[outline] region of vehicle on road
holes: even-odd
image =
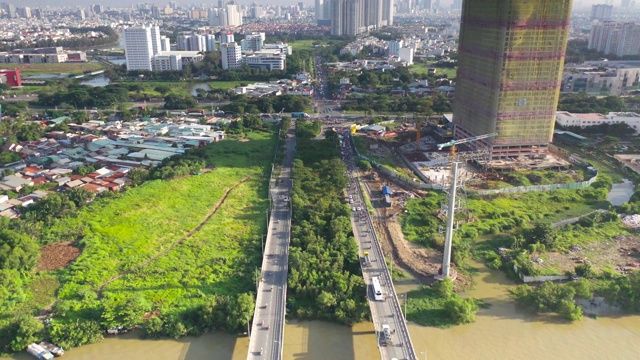
[[[382,325],[382,330],[380,335],[380,339],[382,344],[385,345],[391,344],[391,332],[390,327],[387,323]]]
[[[375,301],[384,301],[384,295],[380,284],[379,277],[375,276],[373,277],[372,278],[372,283],[374,298]]]
[[[292,118],[310,118],[309,114],[302,112],[292,112],[291,115]]]
[[[369,254],[370,253],[365,251],[364,253],[363,260],[363,266],[369,266],[371,263]]]

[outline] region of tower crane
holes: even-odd
[[[460,144],[467,143],[479,140],[493,137],[499,135],[496,133],[489,133],[491,134],[487,134],[476,136],[466,138],[457,140],[452,140],[446,143],[442,143],[437,145],[438,150],[441,150],[446,147],[452,147],[452,152],[455,152],[455,147]]]

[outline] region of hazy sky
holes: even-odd
[[[3,0],[3,2],[9,2],[18,7],[23,6],[37,7],[56,6],[76,6],[87,7],[93,4],[101,4],[106,7],[110,6],[115,7],[130,7],[134,4],[139,3],[153,3],[162,6],[168,4],[169,0],[158,0],[160,1],[146,0],[134,1],[128,0]],[[250,4],[254,2],[265,5],[273,5],[278,4],[287,6],[297,4],[299,0],[236,0],[241,4]],[[616,6],[620,6],[621,0],[574,0],[574,8],[589,6],[593,4],[610,3]],[[216,0],[199,1],[195,0],[177,0],[177,4],[217,4]],[[441,0],[440,3],[444,6],[449,6],[454,0]],[[301,0],[306,5],[313,5],[314,0]]]

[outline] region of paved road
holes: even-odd
[[[288,264],[288,250],[290,238],[291,218],[290,206],[291,170],[295,148],[295,125],[287,133],[285,157],[280,173],[270,185],[270,195],[272,199],[271,215],[264,245],[264,253],[260,276],[258,284],[257,295],[247,359],[264,359],[277,360],[282,359],[282,345],[284,330]]]
[[[350,182],[347,193],[352,211],[352,223],[355,236],[359,246],[364,279],[367,286],[367,295],[377,336],[381,358],[386,360],[397,359],[417,360],[417,359],[400,306],[388,269],[369,214],[357,178],[354,155],[347,130],[344,144],[342,149],[350,178]],[[372,277],[379,277],[385,300],[377,301],[373,298]],[[388,325],[391,332],[390,339],[385,340],[382,331],[383,325]],[[364,263],[364,252],[368,252],[370,263]]]

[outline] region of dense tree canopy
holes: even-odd
[[[352,233],[348,207],[343,203],[342,194],[347,182],[345,165],[340,159],[334,143],[335,136],[321,141],[308,141],[309,137],[319,134],[319,129],[314,130],[315,124],[297,119],[298,135],[298,157],[294,163],[293,176],[294,180],[292,237],[290,254],[289,301],[296,316],[303,318],[316,318],[334,320],[341,323],[350,324],[364,320],[368,313],[364,295],[366,291],[360,271],[358,249]]]
[[[104,87],[94,87],[86,85],[71,84],[65,89],[56,88],[49,90],[47,88],[39,93],[38,104],[42,106],[59,106],[63,104],[67,104],[79,109],[86,107],[110,107],[118,103],[129,101],[129,93],[126,87],[121,85],[108,85]]]

